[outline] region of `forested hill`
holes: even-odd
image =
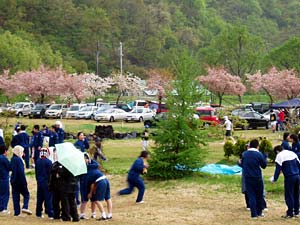
[[[264,69],[271,65],[288,68],[295,67],[299,70],[299,40],[292,37],[300,37],[300,0],[294,0],[0,0],[0,71],[10,69],[11,73],[20,70],[35,68],[40,64],[45,64],[54,67],[61,64],[69,72],[95,71],[95,57],[97,49],[97,44],[99,40],[100,66],[100,74],[107,75],[113,69],[119,69],[119,41],[124,43],[124,68],[143,77],[144,70],[149,68],[168,67],[172,59],[177,53],[179,49],[187,49],[193,53],[196,60],[202,65],[210,64],[215,65],[227,64],[234,74],[240,75],[260,68]],[[277,60],[279,53],[284,58],[293,57],[286,62]],[[292,56],[290,49],[295,51]]]

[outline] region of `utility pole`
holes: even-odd
[[[120,72],[122,76],[123,74],[123,49],[122,42],[120,42]]]
[[[99,46],[99,41],[97,41],[97,45],[96,58],[96,75],[100,76],[99,75],[99,53],[100,55]]]

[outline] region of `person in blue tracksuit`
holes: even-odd
[[[112,219],[112,202],[110,194],[110,185],[109,181],[107,177],[101,173],[99,169],[94,167],[90,166],[90,168],[88,167],[87,179],[87,183],[89,188],[89,192],[88,197],[92,202],[92,204],[95,204],[98,208],[101,214],[101,217],[97,220],[107,220]],[[107,204],[107,214],[105,211],[103,206],[101,202],[105,200]],[[91,164],[96,164],[98,163],[92,160],[91,159]],[[89,159],[86,158],[86,162],[88,163]]]
[[[290,138],[290,134],[287,132],[286,131],[283,135],[283,140],[281,145],[283,149],[288,150],[292,150],[292,149],[289,143]]]
[[[299,140],[297,135],[293,134],[290,135],[290,139],[292,142],[292,144],[291,151],[293,151],[299,158],[300,154],[300,145]]]
[[[56,121],[55,125],[56,127],[56,132],[58,135],[58,143],[63,143],[64,141],[64,131],[62,127],[62,123],[60,121]]]
[[[146,151],[142,151],[139,157],[133,164],[128,174],[127,182],[128,182],[129,187],[120,191],[119,190],[119,195],[126,195],[131,194],[134,188],[134,187],[138,188],[138,195],[136,201],[137,205],[139,203],[143,203],[143,198],[145,190],[145,186],[143,180],[139,177],[141,176],[139,175],[144,173],[148,166],[146,163],[150,158],[150,154]]]
[[[80,192],[81,196],[80,215],[80,219],[87,219],[86,214],[85,216],[86,207],[88,200],[88,195],[90,190],[88,183],[88,175],[86,174],[82,174],[84,175],[80,175]],[[94,160],[90,160],[90,156],[86,153],[84,153],[84,156],[86,161],[87,167],[87,171],[94,170],[99,168],[99,164],[95,161]],[[95,206],[92,206],[92,210],[94,214],[95,212]]]
[[[50,129],[49,133],[48,131],[49,139],[49,147],[55,147],[55,144],[58,144],[59,138],[58,139],[58,134],[56,132],[56,128],[54,124]]]
[[[4,140],[2,136],[0,136],[0,146],[5,146],[5,144]]]
[[[18,134],[20,133],[21,129],[20,127],[16,127],[15,129],[15,133],[12,138],[11,145],[12,149],[13,148],[17,145],[18,145],[19,141],[19,137]]]
[[[46,125],[42,125],[42,132],[44,136],[49,136],[49,129]]]
[[[44,137],[40,129],[39,125],[34,125],[34,127],[33,131],[34,131],[32,147],[32,158],[35,164],[36,161],[39,157],[39,151],[43,146],[43,141]]]
[[[82,152],[86,152],[86,150],[88,150],[90,146],[89,147],[89,143],[83,132],[78,132],[77,136],[77,140],[74,144],[74,146]]]
[[[285,201],[288,208],[286,214],[282,218],[288,218],[299,217],[299,200],[300,168],[300,163],[297,155],[293,152],[288,150],[283,150],[282,146],[276,146],[274,149],[277,155],[275,160],[276,164],[274,175],[271,179],[271,182],[276,182],[281,172],[283,173],[284,177],[284,183]]]
[[[43,203],[45,203],[46,211],[50,219],[53,219],[54,215],[53,210],[52,197],[52,193],[49,191],[48,186],[48,182],[52,166],[52,162],[48,159],[49,155],[49,150],[46,148],[42,148],[40,151],[40,158],[37,159],[35,166],[35,171],[37,183],[37,193],[36,212],[36,216],[41,218],[42,216],[43,207]]]
[[[24,166],[24,162],[22,158],[24,150],[25,149],[21,146],[18,145],[13,148],[12,153],[13,151],[13,155],[11,159],[11,166],[12,170],[10,182],[11,182],[12,190],[13,201],[14,211],[14,216],[18,216],[21,214],[20,203],[20,195],[22,195],[24,199],[23,207],[22,208],[22,212],[31,215],[32,213],[28,208],[28,207],[30,196],[27,185],[27,181],[25,175]]]
[[[0,215],[7,215],[10,213],[8,209],[7,209],[9,198],[9,173],[11,170],[11,166],[9,161],[7,158],[8,149],[7,148],[5,145],[1,145],[0,148]]]
[[[263,208],[263,203],[264,195],[263,197],[264,187],[262,175],[261,168],[265,169],[267,165],[266,158],[258,149],[259,144],[258,140],[255,139],[250,142],[249,149],[242,154],[241,167],[242,165],[245,182],[245,186],[247,191],[251,213],[251,218],[256,218],[260,216],[263,216],[262,212]]]
[[[21,125],[19,134],[15,135],[18,136],[18,141],[17,145],[19,145],[23,147],[24,149],[24,157],[23,155],[25,162],[26,168],[29,169],[30,154],[29,149],[29,141],[30,137],[29,136],[26,132],[26,127],[25,125]]]

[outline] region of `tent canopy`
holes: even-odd
[[[276,109],[281,108],[300,108],[300,98],[293,98],[295,99],[290,99],[290,100],[275,104],[272,105],[272,108]]]

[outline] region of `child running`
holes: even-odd
[[[118,192],[119,195],[126,195],[131,194],[134,188],[134,187],[138,188],[138,195],[136,200],[136,204],[139,204],[144,203],[143,198],[145,190],[145,188],[144,181],[141,179],[140,174],[143,174],[147,172],[148,165],[147,162],[150,158],[150,154],[146,151],[142,151],[139,157],[133,164],[128,174],[127,182],[128,182],[129,187]]]

